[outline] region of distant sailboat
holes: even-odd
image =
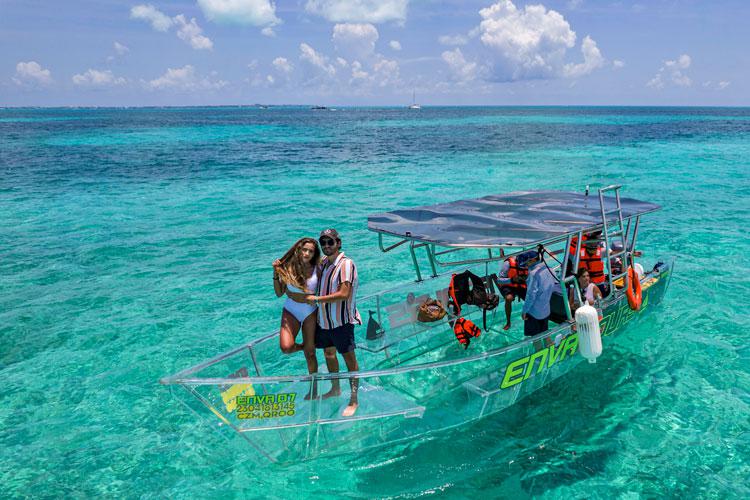
[[[409,107],[408,105],[408,109],[421,109],[421,107],[420,105],[416,103],[415,96],[415,91],[413,91],[413,96],[412,103]]]

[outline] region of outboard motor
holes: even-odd
[[[578,339],[578,344],[581,355],[591,363],[595,363],[597,358],[602,352],[602,344],[599,320],[597,310],[591,305],[585,304],[577,309],[575,315]]]

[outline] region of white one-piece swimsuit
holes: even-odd
[[[311,314],[317,309],[317,305],[297,302],[287,297],[283,307],[297,319],[301,323]],[[314,293],[317,289],[318,279],[317,275],[314,271],[312,275],[306,282],[306,288]],[[306,292],[293,285],[287,284],[287,290],[296,293],[306,293]]]

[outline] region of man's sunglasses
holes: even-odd
[[[335,245],[335,241],[333,239],[327,238],[322,238],[318,241],[321,245],[322,246],[333,246]]]

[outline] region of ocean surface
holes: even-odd
[[[359,497],[416,498],[426,496],[514,498],[750,497],[750,264],[750,108],[526,107],[359,108],[317,112],[304,107],[209,107],[157,109],[0,109],[0,497],[252,498]],[[281,304],[271,291],[271,263],[299,238],[333,225],[342,234],[345,252],[358,262],[362,296],[414,278],[407,253],[380,254],[376,236],[365,228],[368,213],[525,189],[580,190],[623,183],[623,195],[659,203],[664,209],[643,219],[638,244],[647,255],[675,255],[677,262],[666,300],[592,365],[583,365],[507,410],[474,423],[401,445],[362,454],[288,466],[250,467],[242,439],[224,439],[173,399],[158,379],[278,328]]]

